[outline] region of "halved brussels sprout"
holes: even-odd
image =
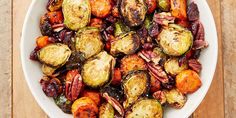
[[[81,71],[83,81],[86,85],[93,88],[97,88],[102,86],[106,84],[109,80],[115,65],[115,60],[111,55],[107,54],[108,53],[104,51],[102,52],[101,52],[97,55],[85,62],[85,63],[82,68],[82,73]]]
[[[167,60],[164,65],[164,68],[167,73],[175,76],[176,75],[183,71],[184,70],[188,69],[188,67],[187,63],[184,63],[180,65],[182,66],[179,65],[178,58],[171,58]]]
[[[99,53],[103,48],[102,37],[101,37],[99,29],[94,27],[86,27],[81,29],[77,32],[75,42],[75,47],[76,51],[83,53],[85,57],[83,58],[87,59]]]
[[[183,107],[185,104],[187,100],[186,96],[182,94],[182,93],[177,90],[179,89],[173,89],[171,90],[167,91],[169,90],[164,90],[164,93],[166,97],[167,103],[171,106],[178,109]]]
[[[121,53],[128,54],[132,54],[136,52],[140,45],[140,40],[137,34],[136,33],[131,31],[131,32],[121,35],[115,39],[115,40],[111,42],[111,47],[110,52],[112,55],[116,55]]]
[[[115,29],[114,33],[115,37],[119,36],[120,35],[126,33],[130,31],[130,28],[123,23],[124,22],[119,21],[115,23]]]
[[[62,9],[64,16],[64,23],[69,29],[73,30],[77,30],[84,27],[89,23],[91,15],[91,7],[89,1],[90,0],[63,0]]]
[[[159,35],[156,41],[160,41],[160,45],[163,49],[163,52],[169,55],[174,56],[180,56],[186,53],[191,47],[193,43],[193,38],[192,33],[188,30],[178,25],[174,24],[170,24],[169,27],[163,29]]]
[[[46,76],[50,76],[54,73],[57,68],[49,66],[48,66],[45,64],[42,65],[42,70],[43,74],[48,75]]]
[[[145,95],[143,96],[147,95],[147,94],[149,90],[150,78],[149,74],[145,71],[138,70],[140,71],[135,71],[129,73],[125,78],[123,82],[123,86],[125,97],[126,95],[126,99],[123,104],[123,105],[125,109],[132,105],[140,96]]]
[[[99,118],[114,118],[114,111],[115,113],[114,109],[111,104],[107,103],[104,103],[100,106],[99,111]]]
[[[163,11],[169,11],[170,9],[170,0],[158,0],[158,7]]]
[[[128,111],[126,114],[126,118],[162,118],[163,116],[163,110],[161,105],[157,100],[151,99],[145,99],[141,100],[137,102],[131,107],[131,111]]]
[[[122,0],[121,3],[121,5],[120,10],[125,22],[126,22],[126,24],[132,27],[133,26],[138,26],[142,24],[145,18],[147,11],[147,6],[144,0]]]
[[[43,63],[49,66],[54,67],[59,67],[65,64],[69,58],[71,54],[71,51],[67,45],[59,43],[54,43],[56,44],[50,44],[46,46],[40,50],[38,52],[38,59]]]

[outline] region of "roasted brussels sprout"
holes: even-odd
[[[66,98],[64,94],[61,94],[61,95],[54,99],[54,101],[58,107],[60,107],[63,112],[67,113],[71,113],[71,110],[72,102]]]
[[[125,22],[126,22],[126,24],[132,27],[134,26],[138,26],[142,24],[145,18],[147,12],[147,8],[148,9],[146,4],[144,0],[122,0],[121,3],[120,10]]]
[[[167,55],[176,56],[180,56],[187,52],[191,47],[193,43],[193,38],[192,34],[189,30],[185,29],[182,27],[178,25],[172,24],[170,24],[168,28],[164,28],[159,35],[156,41],[160,41],[160,45],[163,49],[163,52],[167,54]]]
[[[114,118],[114,112],[115,112],[111,104],[107,103],[104,103],[100,106],[99,111],[99,118]]]
[[[47,9],[50,11],[55,11],[59,10],[62,6],[62,4],[63,0],[49,0],[48,4],[47,5]]]
[[[94,27],[86,27],[81,29],[77,32],[75,42],[75,47],[76,51],[83,53],[85,57],[83,58],[87,59],[99,53],[103,48],[102,38],[100,34],[99,29]]]
[[[43,74],[48,75],[46,76],[50,76],[54,73],[57,68],[49,66],[48,66],[45,64],[42,65],[42,70]]]
[[[164,65],[164,68],[167,73],[175,76],[176,75],[178,74],[184,70],[186,70],[188,67],[187,63],[186,63],[181,64],[181,66],[179,65],[178,58],[171,58],[167,60]]]
[[[94,101],[88,97],[82,97],[78,99],[72,104],[71,110],[73,114],[74,118],[96,118],[96,117],[98,113],[98,108],[96,104],[95,102],[94,104]]]
[[[180,91],[179,93],[178,89],[173,89],[171,90],[167,91],[169,90],[164,90],[164,93],[166,97],[167,103],[171,106],[175,108],[179,108],[178,109],[183,107],[185,104],[187,99],[186,96],[184,96]]]
[[[141,71],[141,70],[139,71],[134,71],[129,73],[125,78],[123,82],[123,86],[125,97],[126,95],[126,99],[123,104],[123,105],[125,109],[132,105],[139,97],[143,95],[143,96],[147,95],[147,94],[149,90],[150,78],[149,74],[145,71]]]
[[[140,45],[140,40],[138,36],[135,32],[131,32],[124,34],[118,37],[113,41],[111,42],[111,46],[110,53],[115,56],[121,53],[128,54],[132,54],[136,52]]]
[[[115,23],[115,29],[114,33],[115,37],[116,37],[125,33],[129,32],[130,30],[131,29],[120,21],[119,21]]]
[[[69,58],[71,54],[71,51],[68,46],[60,43],[56,43],[54,44],[50,44],[38,51],[38,59],[43,63],[49,66],[54,67],[59,67],[65,64],[66,62]]]
[[[62,9],[64,16],[64,23],[69,29],[73,30],[77,30],[84,27],[89,23],[91,15],[91,7],[89,1],[90,0],[63,0]]]
[[[131,107],[131,111],[128,111],[126,114],[126,118],[162,118],[163,116],[163,112],[161,104],[156,100],[152,99],[143,99],[145,100],[141,100],[137,102]]]
[[[158,7],[163,11],[169,11],[170,9],[170,0],[158,0]]]
[[[93,58],[92,58],[85,62],[85,63],[82,68],[82,74],[83,82],[88,86],[94,88],[100,87],[106,84],[109,80],[115,65],[115,60],[111,55],[107,54],[108,53],[104,51],[102,52],[101,52]]]
[[[145,61],[140,57],[138,55],[134,54],[132,55],[128,55],[124,57],[121,61],[121,69],[124,75],[128,74],[128,72],[136,70],[145,70],[147,69]]]

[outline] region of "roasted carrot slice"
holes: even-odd
[[[47,36],[41,36],[37,38],[36,41],[37,47],[42,48],[49,44],[50,44],[49,37]]]
[[[183,20],[187,19],[187,0],[170,0],[171,2],[171,10],[172,16],[173,16],[179,19]]]
[[[114,85],[120,85],[122,78],[121,72],[119,68],[115,68],[114,71],[114,72],[111,84]]]
[[[100,28],[102,28],[103,21],[101,19],[97,18],[94,18],[90,20],[90,26]]]
[[[82,97],[80,98],[73,103],[72,106],[71,110],[73,114],[74,118],[96,118],[96,116],[98,113],[98,107],[97,107],[95,102],[94,104],[94,101],[88,97]]]
[[[53,12],[49,12],[47,13],[47,17],[48,17],[50,22],[53,26],[55,24],[59,24],[63,23],[63,18],[64,20],[63,15],[61,11],[55,11]]]
[[[176,76],[176,86],[179,91],[184,94],[191,93],[192,93],[198,90],[202,84],[199,76],[195,71],[191,70],[186,70],[184,71],[183,71]]]
[[[112,5],[111,0],[90,0],[90,4],[92,9],[91,10],[93,15],[100,18],[103,18],[110,14],[112,7]]]
[[[88,97],[92,99],[97,105],[99,105],[101,100],[101,97],[99,92],[94,90],[95,91],[91,90],[84,90],[81,95],[83,97]]]

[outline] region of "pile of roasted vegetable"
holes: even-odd
[[[164,107],[168,106],[179,109],[183,107],[187,100],[186,94],[190,94],[199,89],[202,84],[199,75],[202,66],[198,60],[201,50],[209,45],[204,38],[204,28],[199,19],[199,13],[198,6],[193,2],[185,0],[49,0],[47,7],[48,12],[40,18],[40,28],[42,35],[36,39],[36,47],[29,56],[31,60],[39,61],[42,65],[42,71],[44,75],[40,82],[42,89],[47,96],[52,97],[57,105],[66,113],[72,113],[75,118],[93,118],[97,117],[104,118],[122,117],[133,118],[162,118]]]

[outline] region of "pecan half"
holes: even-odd
[[[170,12],[160,12],[162,13],[158,13],[154,14],[154,16],[153,21],[158,24],[166,26],[168,26],[169,23],[174,23],[175,19],[176,18],[172,16]]]
[[[121,116],[124,116],[124,110],[122,106],[117,100],[112,97],[109,96],[108,93],[107,94],[106,92],[102,94],[102,98],[103,96],[107,101],[109,103],[118,111]]]
[[[197,60],[195,59],[192,59],[188,60],[188,65],[190,68],[198,73],[201,71],[202,67],[201,63]]]
[[[191,2],[188,7],[187,12],[189,22],[190,21],[195,21],[199,19],[199,10],[197,4],[193,2]]]
[[[62,31],[65,27],[63,23],[59,24],[52,25],[52,27],[54,32],[58,32]]]
[[[69,70],[66,76],[65,95],[68,100],[72,101],[76,100],[79,95],[80,92],[82,87],[82,79],[78,71],[79,70],[71,70],[70,72]]]
[[[153,93],[153,95],[152,95],[154,99],[158,100],[161,104],[165,104],[166,102],[166,97],[163,91],[155,91],[157,92]]]
[[[203,40],[195,40],[193,44],[193,48],[191,49],[195,50],[202,49],[208,47],[209,44],[207,44],[209,43]]]
[[[148,69],[153,76],[161,82],[164,83],[168,83],[169,81],[168,77],[166,73],[162,68],[161,66],[153,64],[154,63],[147,63]]]

